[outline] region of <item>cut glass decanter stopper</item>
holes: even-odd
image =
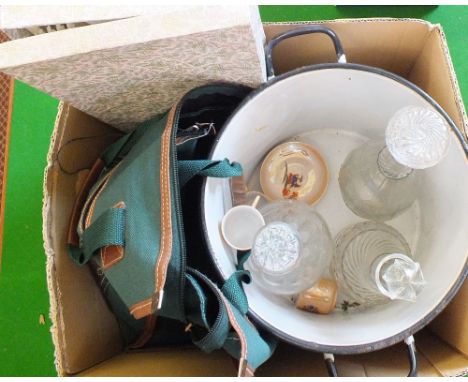
[[[408,106],[396,112],[389,122],[386,129],[386,144],[393,157],[400,163],[414,169],[423,169],[431,167],[437,164],[444,158],[448,151],[449,143],[449,128],[447,123],[441,115],[432,109],[424,107]]]
[[[270,293],[287,296],[294,295],[310,288],[321,278],[323,273],[329,266],[333,251],[333,242],[327,225],[322,217],[304,202],[288,200],[281,200],[261,206],[259,210],[265,219],[266,225],[256,235],[250,256],[245,263],[245,268],[251,272],[253,282]]]
[[[389,254],[377,259],[376,269],[374,276],[375,281],[378,288],[383,294],[393,300],[398,299],[412,302],[416,301],[416,298],[423,289],[426,283],[423,276],[420,264],[414,261],[409,257],[402,254]]]
[[[390,120],[386,129],[385,140],[371,140],[350,152],[343,163],[339,175],[339,184],[344,202],[355,214],[365,219],[381,221],[391,220],[399,215],[409,208],[417,198],[421,175],[419,170],[430,167],[440,162],[447,153],[450,136],[447,123],[440,114],[429,108],[410,106],[399,110]]]
[[[251,255],[252,260],[257,266],[262,268],[266,272],[272,274],[283,274],[292,268],[299,258],[300,246],[300,240],[297,232],[290,225],[280,222],[273,222],[264,227],[257,235]]]

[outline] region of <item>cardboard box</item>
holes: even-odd
[[[76,267],[68,257],[65,244],[69,217],[78,186],[85,173],[103,148],[116,137],[114,129],[66,104],[61,104],[48,158],[44,192],[44,235],[47,258],[47,266],[57,370],[59,375],[108,376],[235,376],[236,368],[231,358],[221,350],[208,355],[195,348],[182,348],[158,349],[136,352],[124,352],[116,321],[108,308],[89,270]],[[360,63],[383,68],[409,79],[430,94],[448,113],[460,129],[466,133],[468,124],[442,28],[419,20],[367,19],[363,20],[341,20],[324,23],[335,31],[342,41],[349,62]],[[468,286],[465,282],[463,289],[447,309],[429,327],[415,335],[418,352],[419,376],[442,376],[461,375],[468,372],[468,313],[465,305]],[[353,356],[335,356],[339,373],[343,376],[403,376],[409,371],[405,345],[399,344],[377,352]],[[335,61],[334,53],[329,40],[325,36],[309,35],[283,42],[276,50],[274,56],[277,73],[310,64]],[[325,376],[326,372],[321,354],[305,351],[282,343],[272,359],[257,370],[257,376]],[[285,30],[300,26],[296,24],[264,24],[267,39]]]

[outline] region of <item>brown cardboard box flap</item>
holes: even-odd
[[[190,376],[236,376],[236,362],[223,351],[216,351],[208,355],[195,348],[174,349],[170,348],[165,349],[161,348],[150,351],[129,353],[123,353],[80,373],[79,376],[173,376],[177,377]],[[407,376],[409,367],[405,345],[400,344],[373,353],[350,356],[335,356],[339,376],[358,377]],[[281,342],[272,358],[256,370],[256,377],[262,377],[274,376],[279,377],[323,377],[327,376],[322,354],[301,349]],[[428,377],[442,375],[423,355],[419,354],[418,359],[419,376]],[[419,336],[431,336],[428,331]]]
[[[341,40],[348,62],[367,65],[382,68],[402,76],[407,77],[419,55],[434,25],[421,20],[380,19],[350,19],[321,21],[320,23],[334,30]],[[327,36],[317,34],[307,35],[284,41],[276,47],[274,53],[276,72],[280,74],[300,66],[329,62],[335,62],[336,58],[331,41]],[[305,24],[317,24],[318,22],[290,23],[286,22],[266,24],[265,32],[267,40],[284,31]]]
[[[448,343],[455,348],[468,357],[468,282],[465,282],[456,296],[443,312],[430,324],[430,328]]]
[[[114,129],[67,105],[61,105],[56,123],[56,128],[48,158],[48,167],[46,173],[45,193],[43,211],[45,248],[47,257],[47,278],[50,296],[52,331],[56,354],[56,363],[59,374],[68,373],[75,373],[116,354],[122,350],[122,344],[116,319],[110,311],[88,267],[77,267],[67,255],[66,241],[71,208],[76,196],[75,182],[79,177],[79,170],[90,167],[97,156],[107,145],[118,137]],[[77,155],[85,151],[88,155]],[[74,126],[73,129],[64,127]]]
[[[427,37],[425,44],[412,68],[408,79],[420,87],[428,93],[440,104],[466,136],[468,123],[466,113],[453,66],[444,34],[441,25],[436,25]],[[453,102],[454,96],[457,102]]]
[[[462,354],[434,335],[427,335],[417,339],[417,347],[419,352],[423,354],[426,359],[437,369],[440,374],[447,377],[454,376],[462,376],[468,374],[468,357]],[[467,329],[465,326],[465,332]]]

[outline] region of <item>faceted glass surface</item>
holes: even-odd
[[[273,222],[264,227],[257,235],[252,250],[252,261],[253,261],[267,273],[274,274],[282,274],[288,272],[296,263],[300,254],[300,240],[298,235],[292,227],[287,224],[280,222]]]
[[[244,265],[251,273],[253,282],[270,292],[275,294],[291,296],[310,288],[323,274],[330,264],[333,251],[333,242],[327,225],[322,217],[304,202],[284,200],[270,203],[259,209],[263,216],[267,225],[258,233],[255,239],[251,255]]]
[[[449,140],[449,127],[446,121],[439,113],[432,109],[424,107],[409,106],[399,110],[391,119],[388,124],[386,130],[386,144],[393,157],[400,163],[414,169],[423,169],[434,166],[442,160],[448,152]]]
[[[412,261],[405,261],[401,259],[390,260],[386,267],[382,269],[380,276],[382,284],[387,292],[387,296],[392,299],[399,299],[409,301],[415,301],[417,296],[422,290],[426,283],[423,276],[420,264]]]

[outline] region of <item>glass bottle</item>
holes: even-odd
[[[244,266],[250,271],[254,282],[271,293],[288,296],[294,295],[311,287],[318,281],[324,272],[329,266],[333,251],[333,243],[329,229],[323,218],[308,205],[304,202],[288,200],[280,200],[265,205],[259,209],[265,220],[266,224],[256,235],[251,253]]]
[[[385,134],[385,140],[371,140],[351,152],[344,161],[339,174],[339,184],[344,202],[355,214],[365,219],[381,221],[386,221],[394,218],[410,207],[417,198],[421,183],[421,174],[419,170],[433,166],[440,162],[448,151],[449,138],[449,130],[446,122],[440,114],[429,108],[410,106],[400,110],[392,117],[387,126]]]
[[[412,259],[410,249],[404,237],[395,229],[383,223],[368,221],[364,221],[353,225],[341,231],[336,237],[336,249],[332,264],[332,269],[340,290],[352,299],[352,303],[357,303],[362,306],[368,306],[387,302],[396,299],[410,301],[415,301],[417,296],[422,290],[425,283],[420,265]]]

